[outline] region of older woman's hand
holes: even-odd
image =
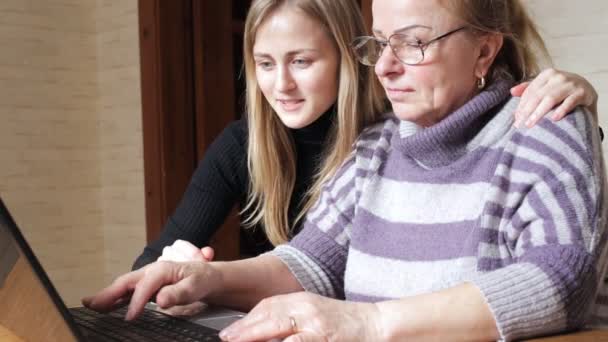
[[[328,298],[305,292],[290,294],[272,297],[263,300],[244,318],[236,322],[222,331],[219,336],[224,340],[244,342],[245,341],[265,341],[275,339],[282,339],[286,342],[293,341],[376,341],[381,340],[378,327],[375,322],[379,315],[375,304],[348,302]]]
[[[208,262],[213,260],[214,254],[214,250],[210,247],[205,247],[200,249],[188,241],[178,239],[170,246],[164,248],[161,256],[156,261],[167,261],[184,262],[195,261]]]
[[[597,98],[598,98],[597,92],[587,80],[579,75],[550,68],[544,70],[534,79],[530,82],[525,82],[514,87],[510,90],[513,96],[521,96],[521,100],[515,113],[515,126],[519,128],[523,122],[528,127],[534,126],[543,116],[547,114],[553,109],[555,110],[550,118],[557,121],[561,119],[574,109],[577,105],[586,106],[596,115]]]
[[[94,296],[82,299],[83,305],[97,311],[106,312],[121,306],[130,301],[126,319],[131,320],[135,318],[142,312],[145,305],[156,293],[156,303],[161,308],[167,308],[172,306],[191,303],[203,298],[213,289],[220,288],[221,277],[216,269],[209,263],[198,262],[178,263],[161,261],[150,264],[143,268],[119,277],[110,285]]]

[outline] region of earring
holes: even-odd
[[[480,88],[480,90],[484,88],[486,84],[485,78],[483,75],[482,77],[478,79],[477,86],[479,90]]]

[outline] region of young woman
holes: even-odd
[[[289,3],[298,10],[281,15],[274,13],[287,2],[283,0],[255,0],[249,10],[244,36],[244,54],[247,89],[247,118],[229,125],[211,146],[195,172],[179,206],[168,220],[159,238],[148,245],[133,265],[134,270],[156,260],[197,260],[213,257],[210,249],[198,250],[207,244],[236,203],[241,207],[244,226],[241,239],[242,255],[254,256],[272,249],[273,245],[285,242],[301,229],[296,218],[307,209],[306,203],[310,203],[309,194],[317,192],[322,180],[317,179],[316,174],[330,176],[350,152],[355,138],[364,127],[377,120],[384,111],[385,98],[371,70],[357,63],[350,46],[352,39],[366,33],[356,0],[302,0]],[[557,106],[555,119],[559,119],[578,105],[592,106],[598,98],[593,88],[579,76],[550,69],[541,73],[530,84],[526,83],[513,88],[514,95],[522,97],[520,110],[516,112],[517,123],[532,125],[552,108]],[[167,248],[177,240],[181,240],[174,247]]]

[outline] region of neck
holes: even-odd
[[[291,134],[296,144],[301,143],[314,143],[323,144],[332,126],[336,116],[336,109],[334,104],[329,109],[322,114],[319,118],[307,126],[297,129],[290,129]]]
[[[394,137],[395,146],[403,153],[415,159],[430,168],[445,166],[455,161],[474,148],[472,140],[494,115],[500,104],[504,103],[510,96],[509,90],[512,82],[506,81],[497,81],[455,111],[445,116],[443,120],[425,129],[410,122],[400,121],[400,133]]]

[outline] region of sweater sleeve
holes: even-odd
[[[572,115],[562,123],[554,124],[545,119],[537,129],[524,133],[516,133],[512,139],[514,147],[508,164],[499,164],[496,179],[505,206],[486,211],[485,225],[489,230],[498,228],[497,240],[498,250],[479,259],[480,267],[495,270],[479,274],[472,282],[481,290],[494,316],[502,338],[509,340],[579,328],[583,326],[589,314],[604,268],[600,257],[605,251],[606,227],[605,175],[598,132],[583,115]],[[510,254],[510,259],[495,256]]]
[[[352,153],[323,187],[316,203],[307,214],[301,231],[286,245],[279,246],[269,253],[281,258],[306,291],[333,298],[345,299],[344,276],[353,227],[353,223],[362,193],[370,176],[375,174],[390,144],[391,135],[396,126],[396,119],[388,116],[386,119],[365,129],[354,144]]]
[[[307,215],[301,231],[292,240],[288,245],[280,245],[270,253],[280,258],[288,267],[305,290],[325,296],[335,298],[344,298],[344,273],[352,223],[357,194],[355,182],[356,168],[355,157],[351,156],[341,167],[333,178],[323,187],[318,201],[310,210]]]
[[[232,208],[246,193],[248,185],[247,158],[246,154],[247,128],[245,120],[239,120],[228,125],[210,146],[196,169],[188,186],[181,200],[173,214],[169,217],[159,238],[147,245],[142,253],[135,261],[132,269],[137,269],[155,261],[162,253],[163,248],[170,245],[177,239],[186,240],[199,247],[205,246],[224,221]]]

